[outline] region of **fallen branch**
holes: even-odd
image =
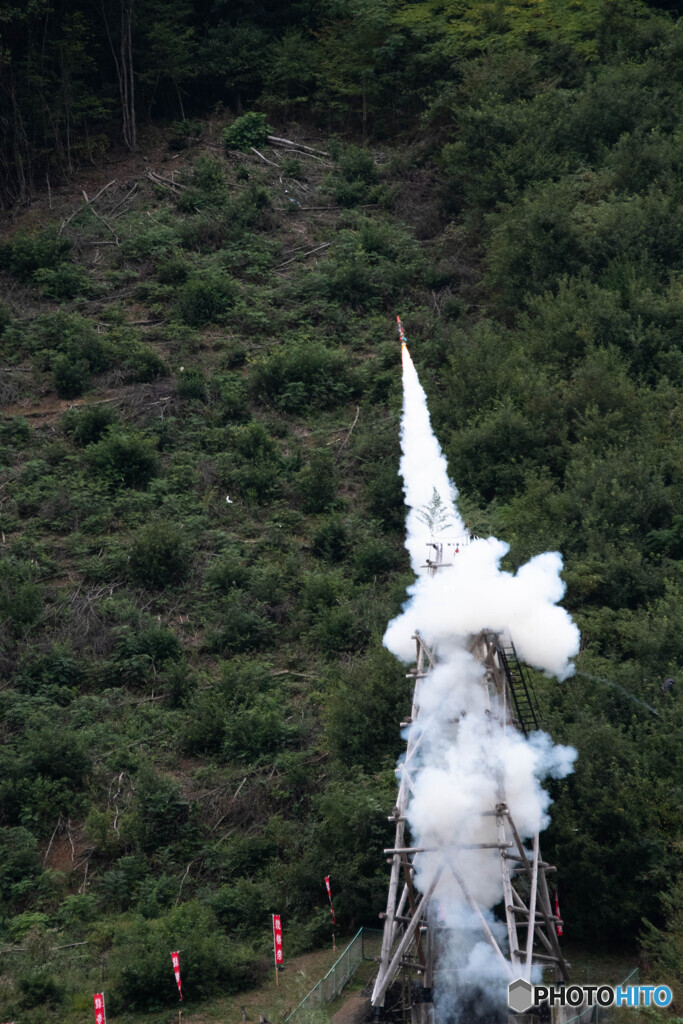
[[[304,258],[329,246],[332,242],[327,242],[305,253],[301,254],[301,256],[296,255],[291,258],[283,263],[273,268],[274,270],[278,270],[300,258]]]
[[[355,417],[350,429],[347,434],[344,440],[340,446],[337,455],[341,452],[348,442],[357,423],[359,418],[360,406],[357,406]]]
[[[194,861],[190,861],[186,868],[185,873],[181,881],[177,897],[175,903],[176,908],[179,902],[182,890],[185,880]]]
[[[130,200],[138,188],[138,182],[136,181],[129,193],[125,196],[117,203],[114,206],[109,212],[109,218],[116,219],[124,214],[126,210],[120,208],[126,205]]]
[[[86,202],[90,208],[94,216],[103,223],[112,234],[115,240],[116,245],[119,246],[120,244],[118,236],[113,228],[106,219],[96,212],[93,206],[94,200],[90,201],[84,189],[82,193]]]
[[[61,824],[62,819],[60,814],[57,823],[53,832],[43,860],[43,867],[45,867],[55,836]]]
[[[322,158],[311,153],[305,152],[299,149],[291,149],[286,152],[289,153],[296,153],[317,161],[322,163],[326,166],[330,167],[334,166],[330,162]]]
[[[309,147],[302,143],[294,142],[293,141],[269,135],[266,140],[272,144],[283,144],[292,147],[298,147],[299,149],[306,150],[312,153],[317,153],[323,156],[328,156],[332,155],[328,152],[317,149],[318,148]]]
[[[162,187],[166,186],[170,186],[175,189],[184,190],[189,190],[189,186],[184,185],[150,170],[148,170],[147,175],[148,179],[157,184],[161,185]]]
[[[281,169],[280,165],[268,159],[260,152],[253,146],[249,148],[261,159],[267,164],[276,168],[279,170]]]
[[[79,206],[70,216],[63,221],[58,232],[58,236],[61,236],[62,232],[67,225],[76,217],[78,213],[82,212],[83,207]],[[112,186],[117,181],[114,179],[103,187],[91,201],[86,198],[86,202],[90,205],[97,200],[102,193]]]
[[[227,810],[215,824],[210,831],[214,832],[222,822],[228,814],[231,806],[237,797],[240,791],[247,780],[247,776],[245,776],[235,792],[232,798],[231,803]]]

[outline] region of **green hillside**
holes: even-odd
[[[583,632],[576,676],[566,682],[534,677],[550,733],[580,751],[574,775],[548,785],[554,802],[543,855],[556,866],[566,936],[574,947],[640,963],[642,976],[677,986],[682,968],[680,799],[683,512],[683,27],[672,10],[636,2],[334,2],[230,6],[211,0],[105,0],[102,6],[37,0],[23,7],[0,3],[3,228],[0,243],[0,950],[0,1019],[76,1024],[92,1020],[92,992],[104,990],[111,1019],[136,1021],[177,1004],[169,953],[180,948],[187,1011],[261,983],[272,968],[270,913],[282,914],[287,956],[330,946],[330,917],[323,877],[332,877],[340,941],[363,924],[376,927],[386,898],[388,826],[410,683],[380,641],[412,578],[403,545],[403,499],[397,470],[401,385],[395,314],[401,315],[464,515],[474,531],[508,541],[510,571],[541,550],[563,552],[568,607]]]

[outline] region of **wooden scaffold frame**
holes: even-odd
[[[479,906],[450,855],[455,846],[422,848],[409,845],[406,834],[407,812],[420,768],[421,733],[415,725],[419,720],[422,683],[437,664],[436,655],[416,630],[416,666],[407,676],[415,680],[411,716],[400,725],[409,728],[405,757],[399,769],[400,782],[397,803],[389,820],[395,823],[394,847],[385,850],[391,869],[379,967],[371,999],[375,1019],[382,1019],[387,993],[401,969],[414,977],[411,1017],[413,1024],[427,1024],[433,1020],[432,992],[439,950],[438,933],[443,930],[430,906],[442,874],[451,874],[510,981],[520,977],[530,981],[533,966],[554,969],[556,981],[567,981],[569,965],[561,953],[556,930],[558,919],[553,912],[546,874],[556,870],[542,859],[538,833],[533,836],[530,849],[522,842],[506,801],[502,779],[497,779],[497,803],[482,813],[496,818],[496,843],[467,844],[467,849],[498,849],[507,935],[507,950],[498,942],[487,922],[485,909]],[[531,687],[511,642],[486,629],[470,639],[469,650],[485,671],[481,680],[487,691],[489,705],[503,710],[491,718],[494,726],[517,729],[525,734],[539,725],[539,713]],[[414,885],[415,858],[427,852],[443,854],[426,893],[419,892]],[[431,574],[444,565],[443,548],[435,545],[436,559],[427,563]]]

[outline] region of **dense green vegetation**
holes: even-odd
[[[8,227],[0,244],[1,423],[0,696],[0,1007],[25,1022],[89,1020],[92,991],[106,989],[111,1012],[144,1011],[176,1001],[168,950],[182,947],[184,990],[189,1002],[250,985],[269,964],[269,912],[282,912],[290,954],[330,936],[323,875],[331,873],[340,928],[375,923],[386,896],[384,857],[408,683],[380,640],[409,583],[397,465],[400,380],[392,314],[400,311],[466,517],[475,529],[510,541],[509,569],[546,548],[563,551],[568,606],[584,633],[576,678],[537,681],[550,732],[580,750],[575,775],[550,787],[555,803],[543,853],[556,864],[567,935],[641,957],[658,981],[673,981],[680,966],[680,783],[683,514],[683,237],[683,30],[665,10],[628,0],[506,4],[343,1],[285,5],[109,0],[102,5],[34,3],[0,6],[0,110],[6,138],[0,180],[7,206],[24,203],[47,178],[56,194]],[[153,138],[156,154],[89,205],[62,180],[118,142],[141,147]],[[330,155],[266,149],[269,125]],[[91,199],[112,176],[91,167]],[[135,96],[117,85],[128,60]],[[114,44],[131,15],[130,47]]]

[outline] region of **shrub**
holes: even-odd
[[[325,511],[333,502],[335,498],[337,485],[336,472],[333,459],[329,450],[321,449],[312,453],[309,464],[300,472],[298,482],[303,501],[303,511],[309,513],[319,513]]]
[[[234,428],[231,435],[235,460],[238,468],[232,472],[232,485],[247,500],[260,504],[270,498],[277,487],[282,466],[282,461],[275,443],[262,423],[252,422],[246,425]]]
[[[328,704],[326,733],[336,757],[344,764],[351,766],[360,765],[375,772],[382,757],[389,756],[393,762],[401,750],[401,738],[394,724],[409,710],[410,687],[395,659],[385,649],[377,648],[369,657],[350,666],[332,689]]]
[[[313,551],[319,558],[332,563],[342,561],[347,555],[350,543],[347,530],[343,521],[337,517],[330,517],[313,537]]]
[[[381,537],[370,537],[356,548],[353,555],[353,562],[357,577],[360,581],[367,582],[371,581],[375,578],[384,576],[400,567],[402,556],[400,550],[396,545]]]
[[[34,625],[38,620],[44,608],[44,600],[41,590],[32,583],[24,583],[11,590],[0,589],[0,617],[15,626],[24,627]]]
[[[189,369],[179,373],[176,379],[176,391],[179,396],[184,399],[195,399],[201,401],[206,401],[207,397],[207,393],[205,379],[203,373],[200,369]]]
[[[131,546],[129,561],[130,571],[133,580],[141,586],[157,588],[177,582],[185,575],[188,567],[189,559],[184,537],[181,532],[174,524],[167,522],[154,522],[141,529],[136,536]]]
[[[236,554],[229,552],[211,564],[206,576],[207,583],[209,587],[223,593],[229,593],[230,590],[243,587],[247,581],[249,573],[243,559]]]
[[[279,347],[269,354],[254,361],[250,377],[250,386],[254,397],[271,403],[288,412],[298,412],[310,406],[330,407],[348,400],[354,389],[354,382],[349,371],[348,358],[341,352],[330,350],[319,342],[304,338],[300,338]]]
[[[197,160],[192,169],[187,188],[177,199],[178,208],[183,212],[192,213],[199,207],[203,209],[219,209],[226,205],[228,198],[228,193],[222,160],[205,153]]]
[[[60,237],[53,228],[34,234],[19,231],[11,241],[0,246],[0,269],[8,270],[22,281],[27,283],[31,281],[35,272],[41,269],[56,269],[71,250],[71,243]]]
[[[58,1005],[62,1001],[64,994],[64,986],[60,984],[54,976],[43,969],[39,969],[23,976],[19,980],[19,988],[21,992],[21,1004],[27,1008],[41,1006],[45,1007]]]
[[[178,663],[182,658],[183,654],[182,647],[175,634],[165,627],[157,626],[152,626],[140,632],[134,632],[127,628],[122,629],[116,647],[116,656],[119,661],[141,656],[148,659],[150,665],[154,670],[159,670],[167,663]]]
[[[367,640],[367,631],[362,628],[352,607],[348,603],[331,607],[322,612],[318,621],[312,628],[310,634],[312,639],[327,658],[334,658],[338,653],[349,652],[357,649]]]
[[[245,760],[250,762],[278,751],[296,735],[296,728],[286,723],[284,717],[281,697],[268,694],[259,694],[247,705],[236,708],[225,720],[225,729],[224,750],[228,758]]]
[[[148,383],[168,374],[168,369],[162,358],[150,347],[140,344],[133,344],[126,355],[121,360],[121,365],[126,374],[127,382]]]
[[[79,266],[67,263],[61,263],[55,268],[41,268],[34,272],[33,278],[45,296],[58,302],[67,301],[72,299],[79,295],[86,296],[92,292],[92,284],[84,270]]]
[[[54,358],[52,366],[55,388],[60,398],[69,399],[78,397],[82,394],[89,382],[90,378],[88,363],[83,359],[77,359],[65,354],[59,354]]]
[[[4,302],[0,301],[0,338],[11,322],[11,315]]]
[[[111,1003],[112,1012],[153,1010],[178,1003],[178,993],[169,964],[169,950],[180,948],[184,997],[189,1000],[205,999],[218,993],[229,994],[254,983],[258,972],[254,965],[253,952],[231,943],[222,933],[210,908],[194,901],[177,907],[165,916],[152,921],[137,917],[131,922],[124,922],[115,936],[111,957],[113,988]]]
[[[264,647],[270,642],[273,626],[260,612],[258,608],[253,608],[253,603],[245,592],[234,589],[222,605],[223,628],[211,646],[218,652],[243,652]]]
[[[252,147],[264,146],[267,140],[267,136],[273,132],[273,128],[267,124],[266,115],[261,113],[253,112],[248,112],[235,120],[232,124],[225,129],[223,135],[223,141],[226,148],[247,151]]]
[[[41,871],[37,850],[37,840],[29,830],[23,827],[0,827],[0,893],[5,911],[17,909],[19,904],[36,888],[35,882]]]
[[[138,434],[115,432],[111,432],[91,447],[91,461],[95,468],[114,483],[133,488],[145,488],[158,471],[158,457],[151,442]]]
[[[239,293],[238,284],[225,275],[215,273],[192,277],[180,288],[177,306],[179,314],[183,322],[191,326],[200,327],[215,321],[233,305]]]
[[[354,146],[349,146],[339,157],[337,168],[328,180],[328,186],[335,200],[341,205],[351,207],[371,198],[370,193],[378,178],[377,169],[372,156],[367,150]]]
[[[142,259],[163,257],[177,249],[178,241],[178,233],[175,227],[163,224],[152,223],[148,221],[141,224],[139,229],[129,238],[122,241],[121,250],[125,258]]]
[[[163,284],[182,284],[187,280],[189,271],[187,262],[179,257],[171,257],[171,258],[159,264],[156,268],[157,279]]]
[[[225,733],[225,714],[221,702],[221,698],[214,693],[205,691],[195,696],[188,710],[188,717],[182,730],[180,740],[183,750],[191,755],[202,754],[215,754],[221,751],[223,745]]]
[[[91,373],[99,373],[107,369],[111,363],[113,352],[109,343],[102,335],[98,334],[92,322],[78,314],[70,314],[60,310],[54,314],[38,317],[32,325],[30,335],[31,348],[43,366],[48,368],[54,359],[53,353],[58,353],[67,357],[73,363],[83,362]]]
[[[186,149],[190,144],[201,136],[202,132],[202,126],[201,122],[195,121],[184,120],[172,122],[168,145],[171,150],[178,151]]]
[[[103,437],[111,426],[117,422],[116,412],[110,405],[102,404],[95,404],[80,410],[70,410],[62,416],[60,423],[65,433],[78,445],[82,447],[95,443]]]
[[[287,177],[300,178],[304,176],[304,170],[302,162],[296,158],[285,158],[282,162],[281,167],[282,175]]]

